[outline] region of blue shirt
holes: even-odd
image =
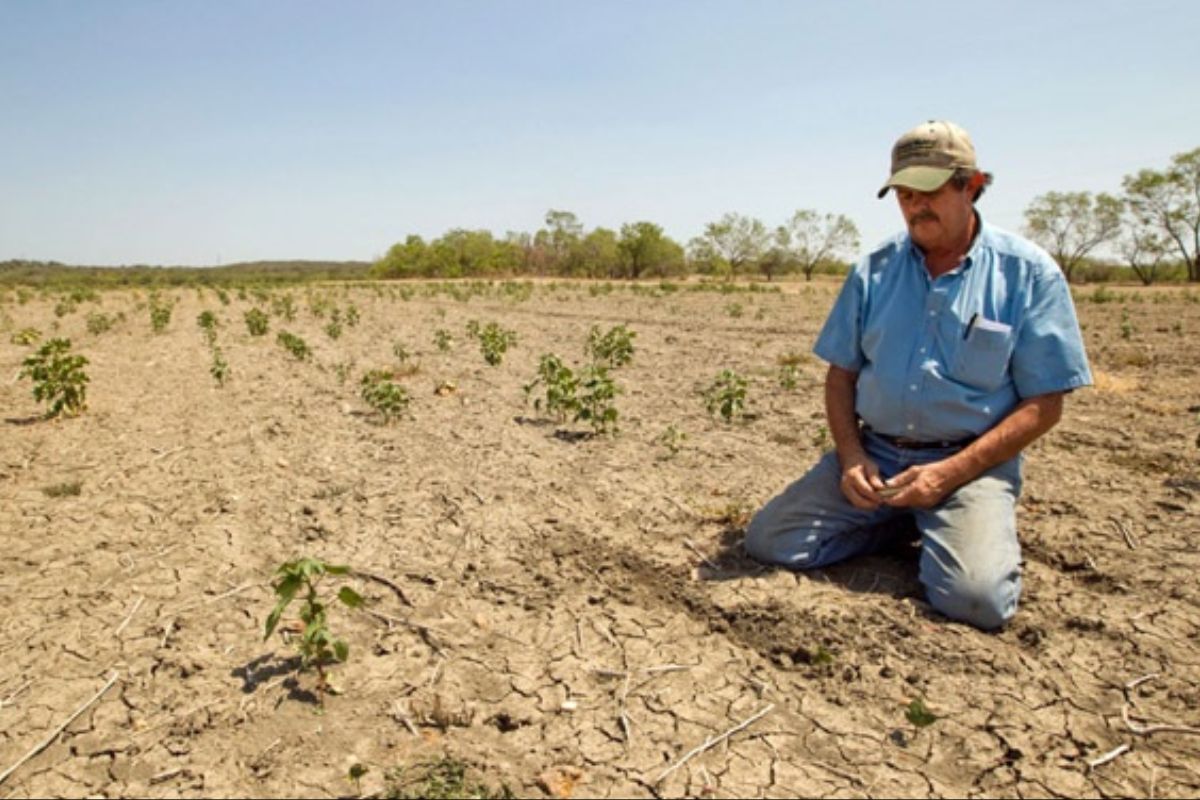
[[[1025,398],[1090,385],[1092,381],[1068,285],[1059,267],[1046,252],[1024,239],[986,224],[977,216],[979,231],[963,263],[934,280],[928,275],[923,254],[906,233],[894,237],[857,264],[850,273],[813,349],[826,362],[857,373],[856,412],[865,423],[880,433],[928,441],[962,439],[984,433],[1006,416]]]

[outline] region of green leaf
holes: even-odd
[[[921,699],[915,699],[908,706],[905,716],[908,721],[917,728],[922,728],[932,724],[939,718],[929,710]]]
[[[325,572],[331,575],[343,575],[349,573],[349,566],[345,565],[334,565],[322,564],[323,568]]]
[[[364,600],[356,591],[349,587],[342,587],[338,594],[338,599],[346,606],[352,608],[358,608],[363,604]]]
[[[344,641],[337,639],[332,642],[333,649],[336,660],[343,662],[347,660],[349,651],[348,645]]]
[[[370,770],[366,766],[355,762],[350,768],[348,772],[348,776],[352,781],[357,781],[367,774]]]

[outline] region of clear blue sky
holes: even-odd
[[[801,207],[844,213],[856,221],[868,246],[897,230],[901,221],[891,199],[875,200],[895,137],[925,118],[952,118],[972,132],[982,165],[997,175],[980,208],[991,222],[1016,229],[1031,198],[1049,190],[1118,191],[1122,176],[1143,167],[1165,168],[1171,155],[1200,146],[1200,59],[1195,58],[1200,2],[784,2],[464,1],[415,3],[252,0],[0,0],[0,259],[27,258],[86,264],[205,264],[271,258],[372,259],[411,232],[432,238],[453,227],[535,231],[549,208],[574,211],[587,228],[651,219],[683,244],[728,210],[755,216],[773,227]]]

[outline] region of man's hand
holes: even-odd
[[[864,455],[844,465],[840,487],[844,495],[855,507],[865,510],[875,510],[884,499],[878,494],[878,490],[884,488],[885,484],[881,477],[877,464]]]
[[[882,502],[893,507],[906,507],[927,509],[937,505],[956,489],[962,483],[954,478],[945,460],[922,465],[912,466],[887,481],[887,491]]]

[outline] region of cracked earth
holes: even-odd
[[[530,296],[496,290],[463,301],[419,289],[406,300],[395,286],[320,289],[337,304],[355,303],[363,319],[334,342],[296,288],[300,316],[255,340],[241,321],[253,298],[221,305],[211,292],[180,291],[169,331],[152,335],[142,294],[115,291],[58,322],[90,364],[89,411],[76,419],[42,422],[28,382],[14,378],[29,349],[9,342],[26,325],[51,333],[54,298],[0,303],[0,546],[0,593],[0,769],[8,769],[95,698],[51,743],[0,782],[0,796],[354,796],[348,766],[369,765],[361,793],[381,793],[387,769],[446,755],[466,763],[480,782],[527,796],[1194,796],[1200,793],[1200,451],[1199,302],[1181,290],[1117,290],[1117,304],[1077,303],[1098,386],[1069,396],[1064,422],[1029,450],[1019,514],[1027,586],[1016,622],[994,635],[941,620],[923,603],[911,546],[804,575],[760,567],[740,552],[746,515],[809,467],[827,444],[821,408],[822,364],[804,359],[794,390],[779,386],[779,359],[808,351],[838,286],[819,281],[768,294],[640,293],[538,284]],[[330,670],[343,691],[316,714],[313,675],[296,672],[295,650],[280,636],[262,641],[274,567],[303,554],[352,565],[367,611],[333,610],[330,627],[351,645],[349,661]],[[579,362],[589,327],[621,323],[637,332],[634,362],[617,371],[621,432],[615,439],[576,437],[538,416],[522,392],[545,351]],[[361,371],[394,362],[393,343],[403,342],[420,369],[402,380],[414,398],[406,419],[380,426],[356,394]],[[731,426],[707,416],[698,392],[726,367],[749,377],[749,419]],[[499,322],[520,336],[502,365],[489,368],[463,331],[470,320]],[[196,316],[214,310],[232,381],[217,388]],[[296,363],[273,339],[285,327],[314,347],[314,362]],[[128,316],[110,332],[89,335],[83,317],[91,309]],[[919,698],[938,719],[918,730],[904,713]],[[674,453],[659,440],[671,424],[687,436]],[[79,496],[49,497],[46,488],[78,481]],[[438,327],[456,337],[448,353],[432,344]],[[1134,333],[1126,338],[1114,309],[1126,311]],[[335,365],[355,363],[344,384]]]

